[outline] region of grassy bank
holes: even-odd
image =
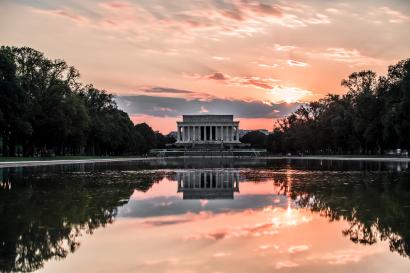
[[[108,159],[136,157],[134,156],[56,156],[54,157],[0,157],[0,162],[11,162],[32,161],[41,161],[60,160],[77,160],[98,159]]]

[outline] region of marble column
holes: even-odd
[[[190,133],[191,129],[190,131],[191,127],[191,126],[186,127],[188,128],[188,135],[187,133],[188,137],[187,141],[188,139],[188,143],[191,139],[191,134]]]
[[[236,126],[236,141],[239,141],[239,128],[240,127]]]

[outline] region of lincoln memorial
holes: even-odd
[[[193,146],[196,144],[214,144],[218,145],[229,144],[239,144],[239,121],[233,121],[233,115],[183,115],[182,121],[177,121],[177,138],[176,145],[185,146]]]

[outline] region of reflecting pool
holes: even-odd
[[[315,160],[172,159],[141,162],[106,163],[75,165],[63,165],[0,169],[0,272],[9,272],[211,272],[410,272],[410,171],[407,163]]]

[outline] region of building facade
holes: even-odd
[[[239,144],[239,121],[233,121],[233,115],[183,115],[183,120],[177,122],[177,139],[176,144],[183,145],[208,144]]]

